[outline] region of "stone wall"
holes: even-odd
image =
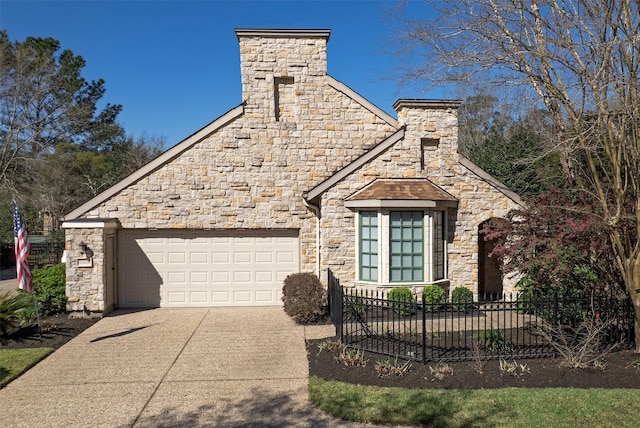
[[[105,251],[104,245],[105,239],[105,229],[74,228],[65,230],[67,264],[66,279],[67,310],[75,315],[84,315],[89,316],[102,313],[109,308],[105,308],[104,281]],[[79,267],[79,261],[85,259],[86,255],[81,254],[78,243],[84,242],[92,255],[92,262],[90,267]]]

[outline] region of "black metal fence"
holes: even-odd
[[[48,265],[60,264],[64,249],[64,242],[48,242],[36,243],[32,242],[28,259],[29,265],[33,267],[40,267]]]
[[[346,345],[354,348],[406,359],[412,359],[426,363],[432,361],[456,361],[477,359],[555,357],[556,350],[538,329],[541,325],[561,326],[565,328],[575,328],[588,317],[595,324],[603,325],[601,338],[603,345],[618,344],[625,347],[633,345],[633,309],[628,298],[612,295],[576,294],[564,295],[556,293],[481,296],[481,301],[462,306],[450,303],[424,303],[420,301],[390,300],[386,293],[341,287],[337,279],[329,271],[329,301],[332,320],[336,328],[336,335]]]
[[[28,262],[31,267],[40,267],[60,263],[64,249],[64,242],[30,242],[30,252],[28,258]],[[0,269],[5,269],[15,267],[16,262],[14,253],[15,249],[14,244],[0,244]]]

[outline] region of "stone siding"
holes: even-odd
[[[89,315],[102,313],[109,308],[105,308],[104,281],[105,251],[104,244],[106,240],[106,233],[104,229],[85,229],[75,228],[65,230],[66,237],[67,259],[66,280],[67,310],[77,315]],[[78,242],[84,242],[93,254],[91,267],[78,267],[78,261],[86,256],[79,254]]]

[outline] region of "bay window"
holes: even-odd
[[[443,211],[389,210],[379,210],[377,211],[359,211],[357,216],[358,281],[380,283],[427,283],[446,279],[446,249],[445,216]]]

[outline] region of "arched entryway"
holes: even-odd
[[[489,219],[478,226],[478,247],[479,251],[478,258],[479,263],[478,282],[479,299],[498,299],[502,297],[503,289],[503,277],[501,269],[502,260],[499,257],[491,255],[497,242],[494,240],[487,240],[483,230],[486,223],[492,220],[496,220],[500,221],[502,219]]]

